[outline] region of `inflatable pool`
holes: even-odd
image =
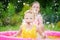
[[[22,38],[18,38],[11,36],[17,33],[17,31],[7,31],[5,32],[0,32],[0,40],[33,40],[29,38],[26,39]],[[52,31],[46,31],[45,33],[47,36],[47,40],[49,39],[52,40],[60,40],[60,32]],[[39,39],[33,39],[36,40],[42,40],[38,38]]]
[[[60,32],[56,31],[47,31],[46,34],[48,38],[55,38],[53,39],[57,38],[60,38]]]
[[[27,38],[17,38],[12,36],[18,32],[16,31],[7,31],[5,32],[0,32],[0,40],[33,40],[29,38],[25,39]]]

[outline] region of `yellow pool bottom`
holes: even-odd
[[[55,38],[60,38],[60,36],[48,36],[48,38],[52,38],[57,39]]]

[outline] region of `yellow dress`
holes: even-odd
[[[26,29],[26,27],[27,26],[23,25],[22,30],[22,32],[20,37],[25,38],[36,38],[37,36],[36,30],[36,26],[34,24],[31,30]]]

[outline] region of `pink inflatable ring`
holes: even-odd
[[[33,40],[29,38],[27,38],[27,39],[14,37],[11,35],[13,35],[17,33],[17,31],[8,31],[4,32],[0,32],[0,40]],[[47,35],[47,40],[48,40],[48,38],[51,39],[56,40],[60,40],[60,32],[52,31],[46,31],[45,34]],[[33,39],[36,40],[42,40],[39,38],[37,39]]]

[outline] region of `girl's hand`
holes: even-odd
[[[16,35],[18,34],[15,34],[11,36],[15,37],[18,36]]]
[[[46,37],[47,36],[42,34],[42,39],[45,39]]]
[[[47,37],[45,36],[41,37],[44,39]]]

